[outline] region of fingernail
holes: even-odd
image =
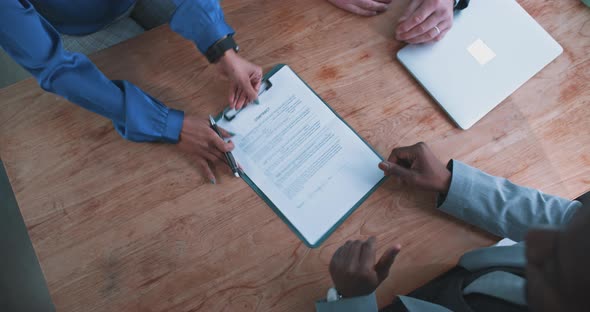
[[[211,179],[210,180],[211,185],[212,184],[216,184],[216,180],[217,179],[213,178]]]
[[[390,164],[388,162],[382,161],[384,162],[381,162],[382,167],[387,170],[391,169],[390,168]]]

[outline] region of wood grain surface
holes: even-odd
[[[323,297],[331,283],[328,272],[330,256],[344,241],[377,235],[379,252],[395,242],[404,245],[390,276],[377,291],[380,307],[388,304],[395,294],[405,294],[453,266],[465,251],[492,244],[497,239],[435,210],[435,195],[407,189],[390,180],[374,194],[318,249],[307,249],[286,226],[242,180],[232,178],[228,169],[217,163],[218,186],[204,180],[189,157],[181,155],[173,145],[131,143],[117,136],[110,121],[84,110],[55,95],[42,91],[34,81],[28,80],[0,91],[0,152],[54,300],[59,311],[314,311],[314,301]],[[564,53],[467,132],[458,129],[393,56],[404,45],[393,38],[394,24],[408,1],[396,0],[388,13],[370,18],[350,15],[321,0],[282,1],[270,0],[224,0],[227,21],[238,31],[236,38],[242,49],[241,55],[268,70],[278,63],[287,63],[385,158],[393,147],[427,141],[443,162],[454,158],[525,185],[573,199],[590,188],[590,10],[576,0],[546,1],[522,0],[518,1],[564,48]],[[171,107],[202,115],[218,112],[226,102],[228,82],[217,79],[217,72],[190,43],[164,26],[92,56],[97,65],[109,78],[130,80]]]

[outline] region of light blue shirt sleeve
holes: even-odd
[[[174,143],[178,141],[184,116],[183,112],[169,108],[134,85],[126,81],[112,81],[105,77],[87,57],[78,53],[71,53],[63,49],[59,34],[35,9],[27,0],[1,0],[0,5],[0,46],[18,63],[33,75],[44,90],[61,95],[70,101],[86,109],[112,120],[115,128],[124,138],[134,141],[162,141]]]
[[[374,292],[368,295],[349,298],[345,298],[337,301],[327,302],[326,300],[316,301],[316,312],[377,312],[378,308],[375,294]]]
[[[225,22],[223,11],[218,0],[174,0],[177,8],[169,23],[172,30],[178,33],[185,38],[194,42],[201,53],[205,54],[208,49],[217,41],[227,35],[234,34],[234,30]]]
[[[452,312],[452,311],[442,306],[436,304],[406,296],[397,296],[402,302],[407,310],[410,312]]]
[[[556,196],[545,194],[537,190],[516,185],[504,178],[495,177],[453,159],[450,164],[452,172],[451,186],[443,202],[439,198],[439,209],[451,215],[501,237],[506,237],[516,241],[522,241],[529,228],[537,226],[562,226],[569,222],[578,209],[582,206],[580,202],[570,200]]]

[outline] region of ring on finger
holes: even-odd
[[[434,26],[435,31],[436,29],[437,35],[437,36],[441,34],[441,31],[438,26]]]

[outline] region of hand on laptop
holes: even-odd
[[[412,146],[394,148],[388,160],[379,164],[379,168],[383,170],[386,176],[393,176],[399,179],[403,183],[425,190],[443,193],[447,193],[449,189],[451,181],[451,173],[440,160],[438,160],[428,146],[424,143],[420,142]]]
[[[179,141],[177,145],[180,150],[186,153],[196,161],[202,174],[208,178],[212,184],[216,184],[216,179],[210,167],[211,162],[221,161],[225,162],[223,153],[233,150],[234,144],[230,142],[228,143],[219,137],[215,131],[211,128],[208,119],[194,116],[185,116],[182,127]],[[222,134],[226,138],[231,136],[226,130],[219,128]]]
[[[407,42],[412,44],[423,43],[434,41],[440,41],[452,26],[453,22],[454,0],[411,0],[408,7],[399,20],[396,32],[396,39]]]
[[[375,237],[371,237],[366,241],[348,241],[335,252],[330,263],[330,273],[335,287],[339,294],[346,298],[367,295],[375,291],[382,281],[387,278],[390,269],[397,255],[401,249],[401,245],[396,245],[388,249],[376,263]]]
[[[327,0],[332,4],[337,7],[355,14],[366,16],[374,16],[378,14],[387,11],[388,7],[392,0]]]

